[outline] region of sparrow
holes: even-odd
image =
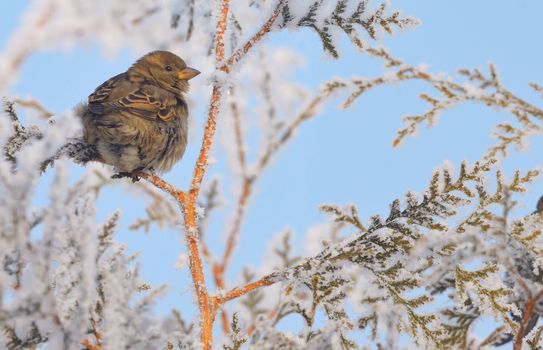
[[[201,73],[197,69],[191,68],[178,56],[168,51],[155,51],[147,54],[139,59],[126,71],[111,78],[96,88],[88,98],[88,103],[82,105],[77,112],[82,120],[84,141],[96,148],[97,160],[110,165],[119,173],[113,177],[130,177],[136,182],[138,172],[144,170],[161,173],[170,170],[174,164],[182,158],[187,144],[188,110],[185,94],[189,91],[189,80]]]

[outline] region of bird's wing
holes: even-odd
[[[112,91],[122,85],[122,81],[126,79],[126,73],[121,73],[109,79],[97,87],[93,93],[88,97],[88,104],[99,104],[103,102],[107,101],[110,96]]]
[[[159,119],[168,122],[174,119],[176,115],[176,108],[178,104],[178,99],[171,93],[152,85],[146,85],[116,101],[116,107],[127,110],[136,115],[149,119]]]
[[[156,86],[147,84],[138,86],[124,87],[123,88],[130,91],[119,98],[112,96],[115,89],[120,87],[118,75],[107,81],[96,89],[96,90],[89,98],[89,110],[93,113],[99,115],[105,115],[114,112],[138,116],[150,120],[160,120],[168,122],[174,119],[176,115],[176,110],[179,106],[179,100],[171,93]]]

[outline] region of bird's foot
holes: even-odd
[[[140,170],[135,170],[131,172],[120,172],[111,176],[112,179],[116,179],[129,178],[131,179],[133,183],[134,183],[140,180],[140,178],[139,174]]]

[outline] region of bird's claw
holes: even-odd
[[[131,179],[133,183],[134,183],[140,180],[140,176],[138,175],[139,171],[134,171],[132,172],[120,172],[111,176],[112,179],[116,179],[129,178]]]

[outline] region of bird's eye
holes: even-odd
[[[165,67],[166,72],[167,71],[172,71],[173,70],[172,66],[168,65]]]

